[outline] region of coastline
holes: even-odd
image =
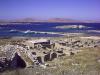
[[[63,22],[59,21],[61,22],[53,21],[55,22],[43,21],[38,21],[26,22],[28,21],[24,22],[23,21],[21,22],[0,22],[0,25],[10,25],[8,24],[12,25],[25,24],[38,23],[70,23],[72,24],[83,23],[81,24],[92,23],[90,24],[94,23],[98,23],[99,25],[100,22]]]

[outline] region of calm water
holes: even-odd
[[[70,33],[68,32],[73,33],[84,33],[94,35],[100,35],[100,23],[31,23],[29,24],[19,24],[13,25],[15,24],[10,25],[12,24],[6,25],[0,25],[0,37],[3,37],[10,36],[8,37],[13,36],[23,36],[28,37],[26,36],[31,37],[50,37],[59,36],[61,35],[55,34],[49,34],[37,33],[37,34],[33,32],[29,32],[29,31],[33,31],[48,32],[63,32]],[[64,25],[68,26],[66,25],[80,25],[87,26],[84,28],[74,28],[60,29],[54,28],[57,26],[62,26]]]

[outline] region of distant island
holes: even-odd
[[[22,19],[8,20],[0,19],[0,24],[2,25],[11,24],[9,23],[16,24],[24,23],[35,22],[48,22],[52,23],[56,22],[63,23],[100,23],[100,20],[84,20],[80,21],[82,20],[77,20],[64,18],[52,18],[44,20],[42,19],[28,18],[24,18]]]

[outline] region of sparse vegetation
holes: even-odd
[[[83,50],[81,51],[76,54],[69,56],[64,56],[56,58],[55,59],[51,61],[47,61],[46,63],[50,65],[45,69],[41,68],[42,67],[37,66],[33,68],[32,67],[30,68],[19,69],[13,70],[6,70],[5,72],[1,73],[0,74],[1,75],[100,75],[100,47],[86,48],[84,47],[78,50]],[[19,43],[23,40],[9,39],[1,39],[0,41],[0,45],[4,45],[11,44],[16,45],[14,44]],[[21,54],[24,59],[27,60],[30,64],[34,64],[33,63],[26,55],[22,54]],[[48,38],[51,40],[62,40],[62,38]],[[2,55],[2,51],[0,54]],[[62,37],[65,38],[66,40],[66,37]],[[37,38],[32,38],[35,39]]]
[[[44,69],[40,68],[41,67],[34,68],[18,69],[19,70],[10,71],[10,72],[8,71],[1,74],[0,75],[100,75],[100,62],[97,61],[100,59],[100,48],[84,48],[83,51],[82,51],[75,55],[70,56],[66,56],[60,57],[59,58],[52,61],[46,62],[50,64],[48,68]]]

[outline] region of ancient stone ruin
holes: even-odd
[[[80,48],[85,47],[91,47],[100,46],[100,41],[99,43],[96,39],[96,41],[90,40],[87,41],[83,40],[82,41],[78,39],[79,40],[74,39],[74,40],[72,39],[68,40],[64,39],[66,40],[57,40],[53,41],[48,39],[37,39],[33,40],[29,39],[28,40],[20,42],[21,43],[12,44],[11,46],[11,44],[0,46],[0,55],[3,55],[1,56],[0,57],[0,71],[2,71],[8,68],[16,69],[17,68],[24,68],[28,67],[41,66],[44,68],[46,68],[46,64],[47,66],[46,62],[49,61],[51,61],[55,59],[56,58],[63,56],[67,56],[76,54],[77,52],[81,51]]]

